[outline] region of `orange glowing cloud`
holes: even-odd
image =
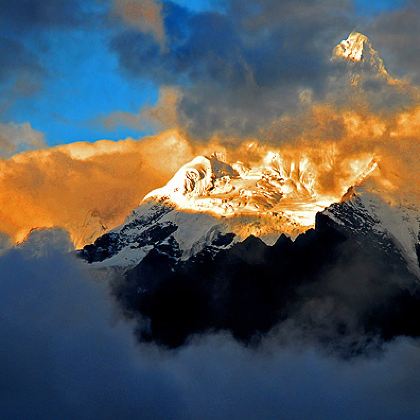
[[[22,153],[0,161],[0,230],[16,241],[22,241],[32,228],[58,226],[68,230],[76,247],[80,247],[91,242],[102,233],[120,224],[150,191],[163,186],[181,166],[197,155],[210,155],[215,151],[226,155],[229,162],[241,161],[245,166],[264,169],[264,161],[272,152],[278,155],[291,181],[300,183],[316,194],[316,212],[320,209],[319,204],[339,201],[349,186],[363,182],[366,188],[370,186],[392,205],[404,199],[420,206],[420,191],[418,179],[418,157],[420,153],[420,105],[394,114],[381,115],[366,111],[347,108],[337,109],[325,104],[317,104],[302,116],[282,117],[274,133],[283,133],[276,145],[274,137],[267,136],[268,140],[248,139],[238,143],[237,139],[215,139],[207,143],[188,140],[176,130],[140,140],[102,141],[91,143],[75,143],[57,147]]]
[[[363,177],[365,185],[370,185],[391,203],[403,199],[408,199],[420,207],[420,184],[418,180],[420,147],[420,106],[416,105],[399,112],[376,113],[363,108],[357,109],[344,106],[340,109],[327,104],[316,104],[300,115],[284,116],[267,129],[265,141],[250,139],[241,144],[215,138],[207,148],[207,154],[218,148],[229,155],[230,162],[236,160],[256,164],[270,151],[278,153],[284,161],[295,165],[304,160],[311,162],[311,170],[316,176],[316,188],[319,193],[340,199],[343,189],[350,186],[348,182],[354,182],[356,173],[364,173],[363,164],[370,160],[376,163],[376,168],[370,175],[368,180]]]
[[[175,132],[166,132],[158,136],[146,138],[140,141],[126,140],[117,142],[107,141],[99,141],[95,143],[77,143],[18,154],[7,160],[0,160],[0,231],[7,234],[15,241],[22,241],[32,228],[59,226],[69,231],[74,243],[78,247],[90,242],[106,230],[123,222],[126,216],[136,207],[147,192],[163,184],[184,162],[192,157],[192,150],[188,143]]]

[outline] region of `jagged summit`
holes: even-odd
[[[171,180],[165,186],[147,194],[144,201],[150,200],[167,203],[183,211],[204,212],[224,217],[284,214],[297,226],[313,226],[315,213],[321,210],[340,198],[346,190],[340,191],[334,196],[328,195],[320,191],[317,166],[309,157],[297,154],[296,158],[286,158],[278,152],[271,151],[266,153],[259,162],[246,164],[240,161],[230,163],[215,154],[209,157],[199,156],[181,167]],[[374,161],[368,159],[359,163],[358,168],[347,182],[346,189],[365,176],[376,167]],[[283,229],[287,229],[283,220]]]
[[[169,198],[177,204],[181,204],[186,200],[202,196],[217,187],[217,180],[223,179],[227,180],[238,175],[238,172],[230,165],[218,159],[217,155],[215,154],[209,158],[205,156],[198,156],[180,168],[172,179],[163,187],[153,191],[146,195],[145,199],[154,198],[160,198],[164,197]]]
[[[365,59],[366,52],[367,53],[375,52],[373,53],[376,54],[375,50],[373,49],[368,37],[358,32],[353,32],[349,34],[348,39],[343,40],[335,47],[333,55],[336,57],[340,57],[346,60],[356,62],[360,62]]]
[[[398,83],[398,80],[391,77],[387,70],[379,53],[374,49],[370,40],[367,36],[359,32],[352,31],[346,39],[343,40],[333,49],[332,60],[344,60],[350,63],[354,63],[359,65],[363,65],[376,76],[383,78],[390,84],[394,84]]]
[[[315,215],[335,202],[339,202],[347,188],[333,196],[323,194],[320,190],[317,167],[308,157],[302,156],[298,159],[289,159],[277,152],[268,152],[259,163],[245,165],[241,162],[228,163],[224,157],[214,154],[209,157],[199,156],[181,167],[166,185],[148,194],[123,225],[114,229],[97,239],[95,243],[84,248],[83,255],[89,262],[98,263],[102,266],[132,266],[142,260],[150,251],[168,253],[174,258],[188,259],[204,249],[214,252],[231,246],[236,242],[244,240],[252,234],[272,246],[282,233],[293,238],[315,226]],[[348,167],[357,167],[352,176],[346,180],[346,186],[355,184],[376,169],[376,163],[370,159],[363,159]]]
[[[334,222],[336,231],[343,228],[347,235],[357,231],[358,239],[365,235],[386,248],[391,243],[393,252],[403,255],[413,272],[419,274],[417,257],[420,249],[418,238],[420,217],[417,208],[412,212],[405,208],[395,208],[382,201],[376,193],[372,193],[356,188],[379,167],[374,153],[363,152],[349,156],[337,154],[334,145],[326,144],[315,149],[304,145],[269,151],[264,145],[253,147],[251,143],[243,145],[249,148],[229,154],[219,153],[198,156],[183,165],[165,185],[147,194],[125,223],[102,236],[81,251],[84,259],[101,266],[135,266],[152,251],[178,261],[191,259],[203,252],[216,253],[252,236],[270,245],[275,244],[281,234],[293,239],[315,227],[317,217],[326,217]],[[345,81],[349,75],[352,85],[357,85],[362,80],[380,80],[385,83],[400,83],[390,77],[379,55],[373,47],[368,37],[358,32],[352,32],[347,38],[339,43],[333,51],[333,60],[345,60]]]
[[[262,240],[268,245],[291,240],[289,234],[284,235],[285,227],[281,224],[290,222],[287,218],[277,217],[277,225],[273,226],[273,219],[265,219],[257,214],[253,217],[217,217],[205,212],[187,212],[180,210],[164,201],[159,203],[149,199],[141,204],[132,214],[123,225],[107,233],[80,251],[80,256],[98,268],[113,267],[126,270],[137,265],[145,258],[152,254],[176,263],[193,259],[201,255],[216,256],[219,252],[229,249],[237,243],[245,241],[245,244],[258,238],[258,243]],[[420,243],[420,213],[417,209],[391,206],[382,200],[380,196],[361,187],[349,189],[340,201],[315,214],[313,228],[317,231],[327,226],[362,247],[366,244],[386,254],[390,260],[401,262],[413,274],[420,279],[419,255]],[[297,230],[295,237],[299,238],[308,228]],[[271,237],[266,233],[272,229]]]

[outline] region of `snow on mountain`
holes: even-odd
[[[173,257],[186,259],[206,246],[223,247],[228,245],[233,239],[233,235],[228,235],[228,230],[223,221],[205,213],[186,213],[178,210],[168,201],[155,202],[151,200],[147,200],[140,205],[131,215],[123,225],[112,230],[99,238],[91,245],[86,246],[82,251],[83,257],[94,265],[102,267],[123,267],[132,266],[140,262],[151,249],[158,247],[164,252],[170,252]]]
[[[420,278],[420,265],[418,255],[420,236],[420,210],[413,206],[395,206],[387,204],[379,195],[361,188],[351,188],[341,202],[332,205],[321,213],[328,217],[336,224],[338,229],[361,240],[368,240],[383,248],[389,252],[398,253],[407,264],[411,272]]]
[[[166,185],[147,194],[140,205],[124,224],[99,237],[93,244],[85,246],[80,252],[81,256],[94,265],[102,267],[129,267],[137,264],[154,248],[177,259],[185,260],[205,249],[216,252],[252,235],[260,238],[268,245],[273,245],[282,233],[293,239],[309,229],[315,227],[316,215],[321,213],[335,223],[337,228],[359,239],[367,235],[373,240],[386,247],[391,245],[406,260],[413,271],[419,274],[418,252],[419,247],[419,211],[416,207],[388,205],[375,191],[364,190],[360,185],[378,166],[373,154],[365,154],[358,159],[346,160],[339,165],[339,174],[332,170],[331,153],[320,154],[312,160],[302,150],[287,156],[280,151],[270,151],[258,159],[251,159],[252,163],[245,163],[241,161],[228,162],[223,155],[198,156],[181,167]],[[333,59],[348,62],[352,83],[357,85],[363,75],[384,80],[389,84],[397,83],[388,73],[381,58],[366,35],[353,31],[347,38],[339,43],[333,51]],[[85,221],[88,227],[94,226],[99,233],[106,229],[97,215],[93,214]],[[319,180],[332,178],[337,186],[333,192],[326,193]],[[359,186],[357,190],[353,188],[343,199],[343,195],[351,186]],[[335,178],[347,174],[343,179]]]
[[[343,40],[335,47],[334,52],[334,56],[343,58],[349,61],[359,62],[364,59],[364,55],[365,45],[367,45],[368,49],[372,49],[368,37],[360,33],[356,32],[351,32],[347,39]]]
[[[351,32],[347,39],[343,40],[333,49],[332,60],[344,60],[350,63],[357,64],[357,68],[361,69],[360,66],[374,75],[386,80],[390,84],[399,84],[399,81],[390,76],[379,53],[373,48],[372,44],[367,36],[358,32]],[[357,84],[357,77],[354,82]]]
[[[240,162],[230,164],[215,156],[208,157],[200,156],[183,166],[165,186],[149,193],[122,226],[116,228],[100,237],[91,245],[86,246],[81,252],[82,257],[97,267],[131,267],[138,264],[153,248],[176,259],[185,260],[205,249],[214,252],[229,247],[251,235],[262,238],[268,245],[274,244],[282,232],[292,238],[315,226],[316,214],[320,212],[331,219],[338,229],[359,239],[368,236],[382,246],[387,247],[391,245],[408,263],[412,271],[419,275],[417,249],[420,217],[417,209],[389,206],[378,196],[359,187],[357,191],[353,188],[342,198],[325,197],[317,193],[315,174],[311,170],[310,162],[305,160],[286,164],[277,154],[269,153],[262,166],[248,167]],[[375,165],[368,161],[355,176],[355,180],[368,175],[375,169]]]
[[[128,266],[138,263],[149,251],[151,247],[162,246],[170,242],[184,260],[206,247],[223,247],[252,235],[260,237],[272,245],[282,232],[294,237],[313,226],[316,212],[325,208],[330,202],[317,195],[309,162],[304,159],[298,162],[284,162],[278,154],[269,153],[262,164],[248,167],[240,161],[230,164],[215,155],[209,157],[199,156],[183,166],[165,186],[149,193],[138,207],[123,225],[98,238],[93,245],[84,247],[83,254],[88,261],[100,266]]]
[[[230,242],[242,240],[251,235],[258,236],[270,244],[274,243],[282,232],[294,237],[313,226],[316,212],[324,209],[334,200],[318,195],[315,186],[315,174],[308,160],[285,162],[279,154],[269,152],[262,163],[249,167],[241,162],[230,163],[224,162],[220,156],[214,155],[210,157],[198,156],[180,168],[174,176],[164,187],[150,192],[124,224],[97,239],[94,244],[84,247],[83,254],[88,261],[103,266],[128,266],[138,263],[147,254],[151,247],[163,245],[170,241],[182,258],[187,258],[206,247],[228,246],[225,237],[230,237]]]
[[[313,226],[315,214],[339,199],[349,186],[363,179],[376,169],[376,161],[369,156],[350,163],[346,171],[352,174],[345,180],[347,184],[343,191],[328,195],[322,192],[318,180],[321,168],[331,163],[318,160],[315,164],[306,154],[297,154],[292,159],[284,157],[280,152],[268,151],[260,161],[249,165],[239,161],[230,163],[215,155],[210,157],[200,156],[183,166],[165,186],[149,193],[144,199],[171,203],[179,210],[196,213],[208,213],[225,220],[242,237],[251,234],[262,237],[275,233],[285,233],[293,237]],[[244,236],[241,232],[244,225],[253,225],[256,231],[247,229]]]

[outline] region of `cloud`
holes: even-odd
[[[21,31],[29,31],[36,30],[43,27],[46,28],[61,27],[66,28],[79,25],[86,16],[82,1],[78,0],[65,0],[59,3],[54,0],[19,0],[12,2],[5,0],[0,0],[0,21],[3,27]]]
[[[31,124],[26,122],[22,124],[10,123],[0,123],[0,157],[9,157],[17,153],[27,150],[45,147],[44,134],[32,128]]]
[[[31,95],[38,92],[45,81],[45,76],[55,74],[56,69],[49,73],[51,69],[51,57],[46,59],[45,54],[49,52],[52,38],[58,39],[56,32],[78,30],[87,28],[90,30],[99,23],[103,13],[98,6],[100,3],[93,0],[86,1],[76,0],[64,0],[58,2],[54,0],[18,0],[14,1],[0,0],[0,26],[2,30],[0,37],[0,90],[2,97],[0,104],[0,113],[19,97]]]
[[[27,48],[21,40],[17,40],[9,37],[0,36],[0,90],[3,94],[0,100],[0,113],[7,108],[16,96],[24,96],[32,94],[40,88],[42,79],[45,74],[45,71],[39,59],[31,50]]]
[[[123,19],[126,24],[143,32],[152,34],[156,41],[163,47],[165,43],[165,32],[162,14],[162,5],[159,0],[114,0],[114,12]]]
[[[141,317],[137,332],[140,341],[151,341],[170,348],[182,347],[193,337],[209,331],[227,331],[246,345],[259,344],[272,330],[279,330],[285,342],[290,342],[297,337],[306,345],[320,344],[323,348],[346,357],[379,349],[386,342],[402,336],[420,337],[420,330],[413,321],[419,316],[418,270],[411,272],[407,265],[407,249],[403,254],[389,236],[382,236],[369,226],[369,220],[360,228],[357,222],[365,210],[353,212],[360,207],[353,202],[341,205],[341,212],[335,206],[330,211],[348,220],[346,228],[337,220],[318,213],[315,229],[308,230],[293,241],[284,235],[272,246],[267,246],[259,239],[251,236],[227,249],[215,253],[207,248],[189,260],[179,261],[164,248],[156,247],[134,268],[128,270],[119,282],[114,282],[114,292],[121,306],[131,319]],[[378,202],[378,208],[385,208],[385,203]],[[352,232],[355,225],[361,232]],[[417,256],[412,263],[418,266]]]
[[[198,137],[207,137],[219,132],[225,135],[254,135],[272,119],[300,105],[299,94],[303,89],[311,89],[315,98],[322,97],[331,71],[329,60],[332,48],[343,34],[343,27],[348,27],[350,20],[345,11],[346,2],[334,2],[323,0],[314,7],[313,2],[271,1],[261,2],[254,0],[248,3],[229,1],[224,12],[211,12],[193,13],[170,2],[164,3],[163,11],[168,47],[162,51],[150,35],[128,30],[123,31],[113,39],[111,46],[117,54],[124,69],[138,77],[148,77],[160,84],[182,86],[182,98],[178,107],[182,125]]]
[[[65,235],[61,233],[61,241],[56,238],[51,242],[51,235],[57,237],[58,231],[44,233],[43,246],[49,248],[47,253],[39,254],[40,238],[30,238],[23,248],[11,250],[0,258],[1,322],[0,330],[3,337],[0,351],[2,376],[0,380],[0,413],[3,418],[29,417],[34,418],[56,417],[67,418],[117,417],[126,418],[144,414],[144,418],[167,418],[171,412],[177,413],[177,393],[168,377],[154,369],[151,362],[143,361],[133,340],[129,325],[115,324],[115,314],[105,288],[91,277],[82,264],[60,250],[70,245]]]
[[[141,130],[148,128],[160,129],[177,127],[178,123],[177,106],[180,99],[180,94],[178,90],[172,87],[161,87],[160,89],[158,103],[154,106],[143,106],[137,113],[133,113],[118,111],[114,112],[101,119],[101,121],[109,130],[119,126],[135,128]]]
[[[231,161],[257,162],[271,150],[275,150],[291,161],[307,158],[314,163],[318,176],[319,193],[341,195],[343,185],[352,177],[348,169],[355,161],[364,161],[368,155],[379,163],[379,167],[368,180],[387,202],[397,206],[403,201],[419,205],[420,193],[417,187],[417,151],[420,145],[417,141],[420,117],[419,107],[415,106],[398,113],[374,113],[361,106],[360,110],[320,105],[315,105],[301,112],[273,121],[271,126],[267,127],[266,138],[270,144],[259,143],[251,138],[244,142],[224,138],[204,145],[191,142],[188,137],[175,131],[170,131],[139,141],[100,141],[93,143],[77,143],[15,155],[9,159],[0,160],[0,200],[3,204],[0,210],[0,230],[10,235],[14,240],[21,241],[32,228],[59,226],[67,229],[78,247],[93,242],[99,235],[123,222],[148,192],[165,184],[181,166],[199,154],[209,155],[216,151],[225,151]],[[169,114],[175,118],[171,100],[161,100],[157,107],[148,109],[142,113],[156,119]],[[125,121],[115,117],[113,123]],[[281,149],[274,144],[282,142]]]
[[[92,241],[106,230],[114,227],[121,223],[140,202],[144,195],[151,190],[164,184],[181,165],[192,158],[193,152],[186,140],[174,132],[166,132],[154,137],[145,138],[140,141],[128,140],[116,142],[108,141],[99,141],[95,143],[77,143],[18,154],[7,160],[0,160],[0,200],[2,204],[0,211],[0,230],[11,236],[13,240],[22,241],[32,228],[58,226],[67,229],[76,245],[81,246]]]
[[[416,16],[418,9],[413,1],[406,9],[392,10],[370,18],[355,15],[351,2],[324,0],[320,2],[266,1],[253,0],[245,3],[235,0],[228,0],[220,10],[194,12],[170,2],[164,2],[162,12],[166,34],[166,49],[161,49],[155,39],[148,34],[128,29],[119,32],[111,41],[111,47],[117,55],[123,69],[134,77],[148,78],[160,85],[175,86],[181,93],[177,106],[178,124],[196,139],[257,137],[261,141],[266,140],[267,127],[283,116],[292,116],[319,103],[353,108],[361,103],[368,108],[381,112],[399,109],[413,104],[413,94],[400,84],[391,82],[396,63],[402,62],[396,76],[410,76],[416,81],[416,48],[411,39],[418,31]],[[385,51],[385,64],[390,57],[391,76],[383,78],[372,63],[344,63],[330,60],[333,48],[355,28],[372,36],[373,46]]]
[[[5,251],[12,247],[12,243],[8,235],[4,234],[5,233],[0,232],[0,255]]]
[[[415,1],[408,1],[406,7],[389,13],[384,13],[378,16],[367,29],[378,48],[382,52],[387,63],[392,72],[396,74],[400,77],[405,77],[409,78],[418,85],[420,85],[420,47],[416,41],[420,36],[420,4]]]
[[[243,347],[226,335],[202,336],[177,352],[164,352],[152,346],[138,345],[134,342],[130,324],[121,323],[107,291],[106,279],[95,278],[82,263],[61,251],[70,245],[64,232],[48,231],[42,235],[49,252],[34,257],[32,250],[39,248],[39,237],[35,242],[31,237],[24,248],[13,249],[0,257],[0,334],[2,338],[0,349],[0,415],[4,418],[134,418],[212,419],[219,418],[283,419],[314,418],[416,418],[419,408],[418,395],[420,384],[417,373],[420,368],[419,342],[412,340],[398,340],[388,345],[383,353],[374,357],[361,357],[348,361],[331,357],[312,346],[302,347],[298,342],[285,346],[279,345],[275,337],[268,338],[259,349]]]

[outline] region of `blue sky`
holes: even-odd
[[[92,141],[103,138],[116,139],[124,138],[128,136],[139,137],[150,132],[126,127],[108,128],[99,122],[99,118],[115,111],[137,112],[144,105],[156,103],[159,87],[149,80],[129,77],[119,66],[117,57],[109,48],[109,32],[113,30],[110,25],[104,24],[90,28],[78,27],[64,30],[51,28],[38,37],[25,37],[24,44],[28,50],[35,53],[46,71],[39,90],[29,95],[18,96],[5,107],[0,115],[1,122],[30,122],[33,127],[45,134],[47,142],[51,145],[82,140]],[[356,0],[357,12],[365,16],[371,16],[402,5],[402,0]],[[207,0],[177,0],[177,3],[194,11],[202,11],[217,6],[217,1]]]
[[[355,0],[357,11],[360,15],[376,15],[384,11],[390,10],[397,9],[403,6],[406,0]]]
[[[6,111],[5,118],[17,122],[30,121],[33,127],[45,133],[50,144],[81,140],[94,140],[102,138],[120,138],[130,135],[135,136],[143,134],[126,128],[121,128],[111,131],[102,126],[97,120],[101,116],[117,110],[132,112],[136,112],[142,104],[155,103],[157,96],[157,89],[150,81],[127,78],[119,69],[117,59],[108,49],[105,37],[99,32],[87,33],[83,31],[55,33],[48,40],[48,50],[42,56],[42,63],[48,63],[48,73],[39,92],[33,96],[21,97]]]

